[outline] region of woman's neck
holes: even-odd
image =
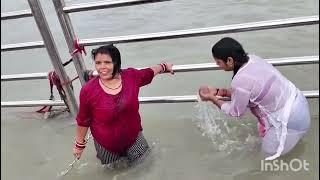
[[[108,78],[99,78],[100,80],[103,84],[112,86],[116,84],[120,84],[118,83],[122,81],[121,76],[122,75],[118,74],[113,77],[106,79]]]
[[[115,75],[114,77],[106,78],[101,78],[100,76],[100,80],[103,82],[108,83],[119,82],[117,81],[121,80],[121,78],[120,74]]]
[[[106,93],[111,94],[117,94],[122,88],[122,80],[120,75],[115,76],[114,78],[110,79],[105,79],[99,78],[99,83]]]

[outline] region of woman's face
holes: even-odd
[[[230,56],[227,61],[227,63],[225,63],[222,59],[214,58],[216,63],[219,67],[221,69],[225,71],[233,71],[234,67],[234,62],[232,58]]]
[[[100,78],[104,80],[108,80],[112,79],[112,73],[114,68],[114,64],[112,63],[112,59],[110,55],[106,54],[104,54],[98,53],[95,58],[95,67],[98,73]]]

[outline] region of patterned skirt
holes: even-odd
[[[101,164],[105,164],[111,166],[113,166],[117,163],[121,161],[126,161],[127,165],[132,166],[141,163],[145,157],[146,157],[150,154],[151,150],[151,149],[148,144],[142,133],[142,131],[140,131],[134,144],[127,150],[125,154],[121,156],[117,154],[113,153],[109,151],[103,147],[98,143],[94,141],[96,152],[97,150],[97,158],[101,160]]]

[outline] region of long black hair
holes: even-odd
[[[234,77],[242,65],[248,62],[249,58],[247,54],[244,50],[242,46],[239,42],[232,38],[228,37],[224,37],[215,44],[212,48],[212,54],[214,58],[220,59],[227,63],[227,61],[228,57],[232,57],[234,61],[233,77]]]
[[[121,69],[121,55],[119,50],[112,44],[109,45],[101,46],[96,49],[94,49],[91,51],[91,55],[94,60],[95,60],[95,58],[98,53],[103,54],[111,55],[109,56],[112,58],[112,62],[114,66],[114,68],[112,73],[112,77],[113,79],[116,74],[120,73]]]

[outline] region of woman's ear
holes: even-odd
[[[227,59],[227,63],[226,63],[228,66],[233,67],[235,62],[234,63],[234,59],[232,57],[228,57]]]

